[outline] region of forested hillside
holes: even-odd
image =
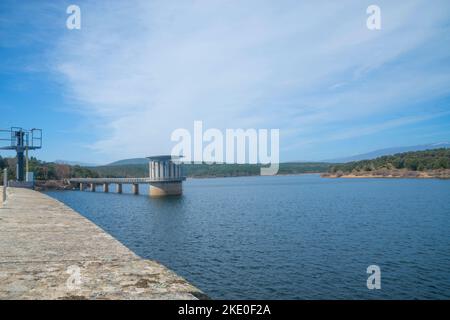
[[[184,164],[184,171],[187,177],[223,177],[259,175],[261,166],[256,164],[214,164],[210,165],[206,164]],[[93,167],[89,167],[90,170],[97,172],[100,177],[139,177],[148,176],[148,164],[129,164],[127,165],[113,165]],[[280,164],[280,168],[278,174],[290,174],[313,173],[320,173],[328,171],[330,164],[326,163],[308,163],[284,163]]]
[[[98,173],[85,167],[77,166],[79,165],[73,166],[65,164],[59,164],[51,162],[47,162],[39,160],[33,157],[29,158],[29,171],[34,172],[35,180],[60,180],[67,179],[73,177],[99,177]],[[16,165],[16,158],[2,158],[0,155],[0,169],[7,168],[8,170],[8,179],[15,179]]]
[[[421,151],[400,153],[390,156],[385,156],[370,160],[355,161],[343,164],[337,164],[330,166],[328,176],[343,176],[351,174],[357,176],[365,175],[374,176],[396,176],[439,177],[448,178],[450,170],[450,149],[443,148],[437,149]]]

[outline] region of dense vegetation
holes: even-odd
[[[261,175],[260,174],[261,165],[253,164],[214,164],[210,165],[206,164],[187,164],[185,167],[186,176],[191,177],[220,177],[243,176]],[[278,174],[290,174],[313,173],[323,172],[327,171],[330,165],[326,163],[281,163],[279,169]]]
[[[330,166],[329,171],[331,173],[344,172],[342,173],[359,172],[363,171],[367,172],[386,169],[387,170],[401,169],[413,171],[420,171],[444,169],[450,169],[450,149],[437,149],[421,151],[401,153],[389,156],[384,156],[371,160],[356,161],[342,164],[338,164]]]
[[[185,164],[184,166],[185,174],[189,177],[221,177],[244,176],[259,175],[261,166],[254,164],[214,164],[210,165],[206,164]],[[100,177],[141,177],[148,176],[148,164],[128,164],[126,165],[112,165],[93,167],[89,167],[90,170],[97,172]],[[330,164],[326,163],[281,163],[278,174],[289,174],[312,173],[326,172],[329,168]]]
[[[35,180],[60,180],[75,177],[143,177],[149,176],[147,164],[105,165],[107,166],[85,167],[41,161],[31,156],[29,162],[29,170],[34,172]],[[215,164],[211,165],[203,164],[184,164],[185,174],[189,177],[223,177],[242,176],[259,175],[261,166],[254,164]],[[312,173],[326,172],[329,168],[330,164],[326,163],[284,163],[280,164],[280,168],[278,174],[289,174]],[[8,167],[9,179],[15,179],[16,158],[4,158],[0,157],[0,168]]]
[[[99,177],[98,173],[87,168],[79,166],[74,166],[63,164],[59,164],[51,162],[47,162],[41,161],[33,157],[29,158],[29,170],[34,173],[35,180],[61,180],[73,177]],[[8,170],[8,179],[15,179],[16,165],[16,158],[2,158],[0,155],[0,169],[7,168]]]
[[[384,156],[371,160],[366,160],[337,164],[307,162],[301,163],[281,163],[278,174],[322,173],[327,171],[333,175],[352,173],[376,172],[386,174],[389,170],[424,171],[450,169],[450,149],[435,149],[423,151],[401,153],[389,156]],[[143,177],[148,176],[148,164],[130,164],[89,167],[76,166],[41,161],[31,156],[29,162],[29,168],[35,175],[35,180],[60,180],[75,177]],[[185,174],[189,177],[226,177],[259,175],[261,166],[254,164],[184,164]],[[8,168],[9,179],[14,179],[16,164],[16,158],[4,158],[0,157],[0,169]]]
[[[401,153],[389,156],[384,156],[371,160],[366,160],[337,164],[307,162],[301,163],[281,163],[278,174],[322,173],[327,171],[333,175],[339,175],[349,173],[377,172],[383,174],[393,170],[418,171],[425,171],[445,169],[450,169],[450,149],[436,149],[423,151]],[[76,166],[41,161],[31,156],[29,162],[29,168],[35,175],[35,180],[60,180],[75,177],[143,177],[148,176],[148,164],[130,164],[89,167]],[[184,164],[185,174],[189,177],[226,177],[259,175],[261,166],[254,164]],[[16,164],[16,158],[4,158],[0,157],[0,169],[8,168],[9,179],[14,179]]]
[[[87,168],[97,173],[101,177],[107,177],[116,178],[125,177],[129,178],[138,177],[144,177],[149,175],[148,170],[148,164],[126,164],[122,165],[110,165],[90,167]]]

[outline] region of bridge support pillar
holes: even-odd
[[[132,193],[136,195],[140,194],[139,193],[139,184],[132,184]]]
[[[79,190],[82,191],[84,190],[84,184],[83,183],[79,183]]]
[[[95,183],[91,183],[90,186],[90,190],[91,192],[95,192],[96,191],[96,187]]]
[[[110,192],[109,191],[109,184],[108,183],[104,183],[103,186],[103,191],[106,193]]]
[[[182,193],[182,184],[181,180],[176,182],[154,182],[150,183],[149,194],[152,197],[157,197],[175,195],[181,195]]]
[[[120,194],[122,193],[122,185],[121,183],[117,183],[116,186],[116,192]]]

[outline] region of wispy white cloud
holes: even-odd
[[[386,130],[417,123],[449,115],[450,111],[448,112],[443,112],[432,114],[426,114],[411,116],[406,116],[380,122],[373,124],[363,124],[365,125],[358,124],[348,129],[342,129],[313,138],[307,139],[291,145],[287,149],[298,148],[302,146],[324,142],[344,140],[373,134]]]
[[[432,58],[449,59],[449,45],[439,44],[439,36],[446,33],[445,22],[449,21],[449,3],[440,0],[431,6],[425,1],[379,1],[383,20],[382,31],[369,31],[365,26],[367,4],[359,1],[325,1],[302,3],[298,1],[135,1],[126,2],[82,3],[82,30],[65,32],[51,57],[57,75],[62,77],[69,97],[79,102],[80,112],[97,120],[98,126],[91,129],[101,133],[99,140],[92,142],[91,148],[109,158],[118,158],[169,152],[171,147],[170,132],[179,127],[191,128],[194,120],[203,120],[207,127],[229,128],[244,127],[280,128],[285,149],[302,148],[298,140],[320,143],[319,134],[331,126],[338,127],[342,139],[352,139],[352,132],[359,132],[369,117],[392,115],[404,111],[423,113],[423,110],[413,110],[410,101],[426,100],[450,94],[448,65],[437,69]],[[386,125],[369,125],[363,130],[368,134],[402,124],[408,118],[400,117]]]

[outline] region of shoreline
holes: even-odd
[[[35,191],[63,190],[79,190],[73,186],[65,180],[46,180],[48,181],[39,180],[35,181]],[[227,178],[233,178],[256,177],[264,177],[287,176],[291,176],[314,175],[321,175],[325,173],[321,172],[308,172],[306,173],[293,173],[279,174],[271,176],[252,175],[232,176],[214,176],[192,177],[186,177],[187,180],[193,179],[194,180],[208,179]]]
[[[450,179],[450,172],[440,173],[434,173],[414,171],[408,171],[403,173],[378,174],[370,173],[350,173],[352,174],[342,173],[311,172],[303,173],[293,173],[279,174],[271,176],[252,175],[232,176],[215,176],[193,177],[187,177],[186,180],[193,180],[229,178],[272,177],[297,176],[312,175],[320,175],[321,178],[336,179],[340,178],[349,179],[363,179],[367,178],[378,179],[429,179],[446,180]],[[34,191],[44,191],[58,190],[62,191],[67,190],[79,190],[64,180],[49,180],[47,181],[36,181],[35,187]]]
[[[214,176],[194,177],[187,177],[187,179],[205,179],[224,178],[234,178],[253,177],[266,177],[285,176],[294,176],[309,175],[313,175],[324,174],[324,172],[306,172],[304,173],[290,173],[271,175],[264,175],[264,176],[259,174],[251,175],[231,176]]]

